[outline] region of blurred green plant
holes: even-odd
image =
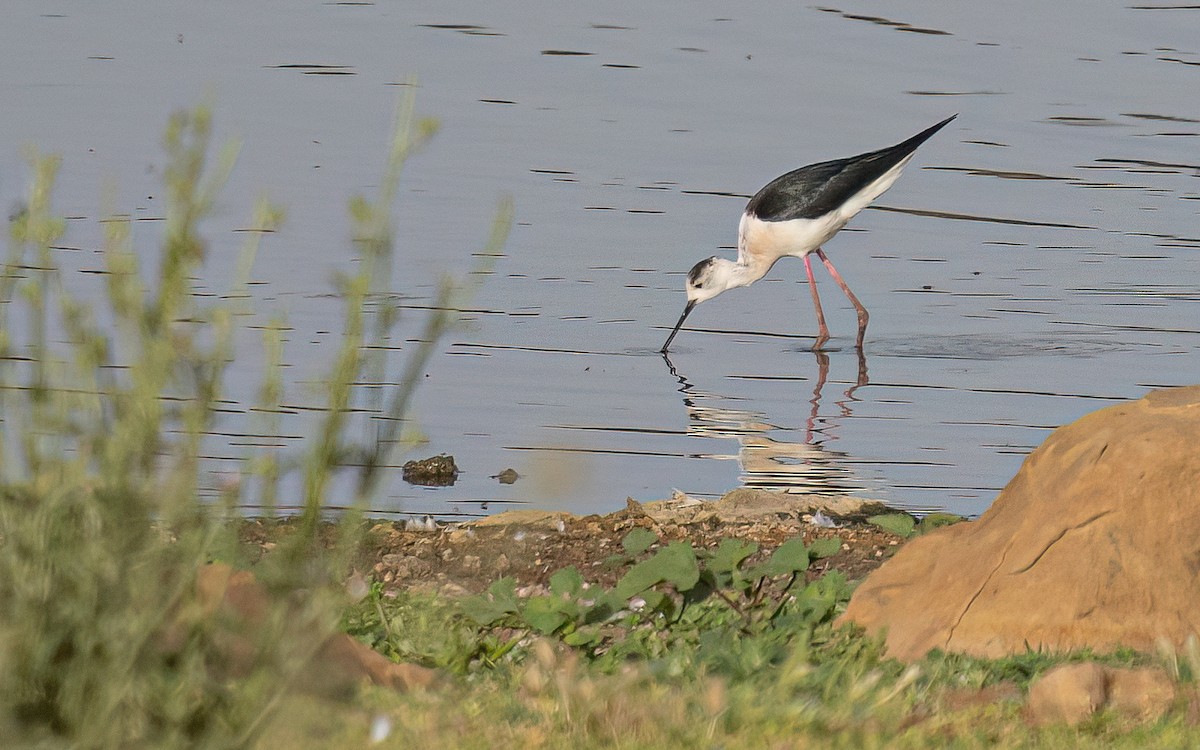
[[[337,282],[345,304],[344,337],[328,379],[329,404],[303,465],[303,530],[255,571],[267,587],[292,593],[264,618],[249,677],[232,680],[210,670],[217,634],[196,597],[196,572],[210,559],[237,556],[232,519],[251,486],[270,508],[287,465],[274,454],[250,456],[212,502],[200,498],[202,444],[217,418],[225,371],[233,357],[234,318],[248,302],[247,283],[261,236],[279,226],[283,212],[264,201],[258,204],[227,303],[201,304],[191,292],[191,279],[202,272],[207,246],[199,230],[235,162],[236,147],[224,147],[210,165],[211,117],[206,107],[172,116],[166,135],[166,217],[157,266],[147,273],[132,246],[128,219],[108,219],[103,251],[108,309],[95,310],[72,292],[53,251],[66,225],[52,210],[50,198],[59,159],[31,153],[34,181],[26,207],[11,221],[9,251],[0,278],[0,736],[13,743],[71,747],[241,747],[251,745],[294,674],[338,624],[339,587],[358,516],[346,513],[341,545],[328,555],[315,540],[332,476],[349,464],[358,469],[356,507],[377,491],[382,468],[402,443],[388,429],[359,441],[348,436],[347,409],[366,368],[385,366],[371,360],[397,320],[390,273],[394,255],[391,207],[403,162],[436,128],[428,119],[413,126],[411,95],[402,102],[380,194],[374,201],[356,197],[351,206],[360,267]],[[419,347],[410,353],[393,389],[379,392],[386,417],[403,416],[422,369],[471,288],[445,280]],[[268,427],[278,428],[284,321],[276,319],[265,330],[266,367],[258,404]],[[488,242],[493,256],[506,237],[512,205],[502,204]],[[185,634],[178,649],[161,647],[167,630]]]

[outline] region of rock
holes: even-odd
[[[440,585],[437,590],[437,594],[440,596],[457,599],[465,598],[471,594],[468,590],[459,584],[451,582],[447,582]]]
[[[723,521],[757,520],[766,517],[778,517],[783,516],[797,518],[819,511],[826,515],[839,519],[851,517],[857,519],[880,513],[886,513],[890,511],[883,503],[846,496],[832,496],[785,493],[745,488],[739,488],[728,493],[715,503],[714,510]]]
[[[1111,709],[1128,718],[1140,721],[1153,721],[1164,715],[1174,702],[1177,693],[1174,681],[1160,669],[1105,667],[1095,663],[1063,664],[1050,670],[1031,685],[1025,711],[1027,721],[1038,726],[1059,723],[1076,725],[1102,709]]]
[[[1151,652],[1161,639],[1178,647],[1200,628],[1200,475],[1200,386],[1155,391],[1141,400],[1105,408],[1057,430],[1031,454],[988,511],[977,520],[942,528],[910,541],[859,586],[840,622],[856,622],[874,634],[886,630],[888,654],[903,660],[917,660],[934,648],[992,658],[1033,649],[1065,651],[1088,647],[1102,652],[1125,646]]]
[[[364,575],[356,569],[347,579],[344,585],[347,594],[352,602],[356,603],[367,597],[370,592],[370,583]]]
[[[493,565],[493,569],[498,573],[502,575],[510,569],[511,565],[510,561],[506,554],[500,553],[496,558]]]
[[[821,512],[824,516],[845,519],[861,520],[873,514],[890,512],[881,502],[845,496],[833,496],[787,493],[745,488],[740,488],[727,493],[716,502],[701,502],[679,492],[672,499],[642,503],[640,509],[657,523],[693,523],[715,519],[725,522],[749,522],[783,518],[801,519],[805,514]]]
[[[397,578],[402,579],[417,579],[427,577],[432,571],[432,564],[428,561],[416,556],[405,556],[395,563],[395,573]]]
[[[561,524],[572,518],[571,514],[564,512],[553,512],[528,509],[506,511],[471,522],[470,526],[477,527],[500,526],[522,526],[557,530]]]
[[[1163,671],[1155,668],[1123,669],[1106,669],[1106,684],[1108,692],[1108,705],[1122,715],[1140,721],[1153,721],[1163,716],[1175,701],[1177,694],[1175,682]]]
[[[402,467],[402,478],[411,484],[430,486],[450,486],[454,484],[459,472],[453,456],[443,454],[424,459],[408,461]]]
[[[158,648],[165,653],[180,651],[199,620],[207,620],[212,652],[208,657],[209,667],[217,678],[249,676],[258,665],[263,629],[270,627],[278,608],[291,606],[286,602],[274,599],[251,572],[235,570],[224,563],[204,565],[198,572],[195,587],[195,611],[186,606],[158,637]],[[333,633],[323,642],[295,679],[295,686],[310,693],[328,696],[341,696],[352,692],[362,681],[402,691],[427,686],[437,677],[435,671],[415,665],[395,663],[344,633]]]
[[[345,633],[336,633],[327,639],[315,655],[308,668],[300,673],[297,686],[311,693],[330,695],[344,694],[352,691],[363,681],[402,692],[430,686],[434,682],[436,675],[435,671],[417,665],[393,662]]]
[[[1101,665],[1091,662],[1061,665],[1050,670],[1031,685],[1026,706],[1026,714],[1030,723],[1038,726],[1057,723],[1076,724],[1088,718],[1106,703],[1105,672]]]

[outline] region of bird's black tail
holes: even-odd
[[[952,121],[958,117],[957,113],[913,136],[899,144],[884,150],[903,156],[913,152],[922,144],[940,130]]]

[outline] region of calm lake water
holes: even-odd
[[[442,131],[408,164],[398,205],[402,354],[412,349],[441,274],[469,272],[502,195],[515,200],[516,220],[508,243],[456,328],[439,346],[411,415],[427,441],[406,457],[453,453],[463,473],[451,488],[410,487],[395,474],[377,511],[454,516],[494,511],[513,503],[581,512],[604,511],[681,491],[712,498],[740,485],[865,494],[905,507],[979,514],[1052,428],[1115,402],[1200,379],[1200,10],[1179,3],[1027,2],[1012,3],[859,2],[805,7],[786,2],[590,3],[377,2],[31,3],[7,8],[0,29],[0,196],[7,211],[26,189],[21,147],[29,143],[65,157],[55,205],[72,220],[59,258],[82,288],[97,290],[103,195],[135,221],[138,250],[150,257],[161,228],[161,132],[171,111],[209,100],[222,138],[241,142],[240,160],[208,231],[211,265],[196,291],[216,295],[225,290],[256,197],[265,194],[289,211],[284,228],[266,240],[254,272],[257,316],[248,319],[230,384],[230,411],[213,443],[214,472],[267,442],[298,452],[322,397],[319,378],[338,341],[341,320],[331,275],[354,262],[346,201],[377,186],[401,83],[416,75],[418,113],[440,119]],[[720,296],[694,311],[667,361],[656,353],[683,306],[683,275],[701,257],[732,254],[746,198],[776,175],[808,163],[888,146],[957,111],[959,118],[921,148],[897,185],[825,246],[872,316],[863,360],[854,351],[854,312],[821,268],[818,277],[834,337],[825,356],[809,351],[816,328],[801,262],[784,259],[761,283]],[[279,312],[288,316],[288,402],[296,407],[279,442],[257,439],[244,412],[254,403],[261,358],[257,327]],[[491,477],[511,466],[521,479],[506,486]]]

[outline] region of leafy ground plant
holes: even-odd
[[[550,578],[548,594],[518,597],[513,579],[498,579],[485,594],[464,600],[461,612],[470,622],[493,631],[507,631],[515,641],[530,633],[558,638],[602,666],[612,669],[630,658],[696,660],[723,671],[744,671],[781,659],[787,646],[798,639],[811,638],[818,627],[828,626],[837,606],[847,600],[851,589],[841,574],[834,572],[807,584],[804,574],[812,560],[836,554],[842,542],[836,538],[820,540],[807,546],[799,538],[784,543],[762,561],[750,564],[759,549],[755,543],[726,538],[713,550],[697,550],[686,540],[660,546],[654,533],[642,528],[632,530],[623,540],[624,553],[607,561],[626,570],[611,590],[588,585],[574,566],[558,571]]]
[[[941,527],[955,524],[967,519],[955,514],[941,512],[929,513],[919,519],[907,513],[901,512],[872,515],[865,520],[869,523],[903,538],[907,538],[924,534]]]
[[[808,563],[837,549],[837,540],[807,545],[792,540],[766,553],[743,540],[725,539],[710,548],[662,541],[647,528],[625,535],[619,554],[596,558],[582,570],[615,569],[599,586],[571,566],[553,573],[544,587],[518,588],[505,579],[480,596],[461,599],[377,588],[378,598],[345,621],[349,630],[396,658],[439,664],[458,675],[425,693],[398,697],[372,693],[335,723],[344,732],[327,747],[347,747],[367,737],[367,727],[387,727],[378,746],[641,748],[683,747],[980,748],[1200,747],[1192,710],[1198,648],[1171,655],[1030,652],[995,661],[935,653],[911,666],[887,658],[881,639],[831,625],[852,588],[837,574],[820,574]],[[1078,727],[1031,727],[1023,714],[1023,695],[1033,680],[1055,665],[1082,659],[1120,666],[1164,664],[1178,681],[1181,700],[1161,721],[1147,724],[1105,711]],[[274,735],[277,742],[297,735]]]
[[[288,705],[286,726],[278,725],[261,747],[279,746],[318,733],[329,740],[312,747],[351,747],[372,739],[379,747],[534,748],[812,747],[825,748],[1094,748],[1195,747],[1200,737],[1186,699],[1159,722],[1144,724],[1106,712],[1078,727],[1030,727],[1022,713],[1022,693],[1036,677],[1063,661],[1096,660],[1119,666],[1160,663],[1161,659],[1127,652],[1108,655],[1027,653],[994,661],[935,653],[908,667],[886,657],[881,641],[850,628],[832,629],[823,604],[803,612],[804,591],[821,580],[791,581],[800,566],[797,545],[770,556],[746,557],[743,543],[726,541],[710,551],[693,550],[694,564],[682,546],[659,546],[653,534],[641,531],[626,537],[625,551],[610,560],[623,574],[610,589],[587,585],[573,568],[556,572],[548,593],[520,595],[506,583],[461,604],[452,599],[403,591],[379,599],[346,622],[349,628],[394,656],[458,666],[460,676],[416,695],[369,693],[353,707],[332,710],[303,703]],[[587,629],[587,616],[605,596],[614,597],[599,640],[570,646],[571,635]],[[1183,674],[1195,672],[1196,649],[1176,658],[1181,695],[1195,695]],[[710,576],[736,607],[715,593],[686,603]],[[644,603],[646,592],[659,592],[676,604],[651,611]],[[849,590],[835,576],[829,584],[836,613]],[[472,656],[456,661],[445,656],[456,648]]]

